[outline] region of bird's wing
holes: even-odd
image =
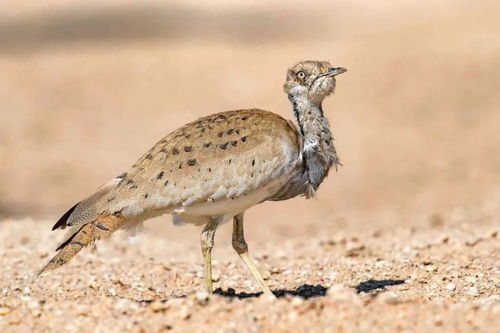
[[[186,207],[199,202],[212,202],[244,196],[268,184],[294,167],[300,160],[300,138],[295,127],[279,115],[263,110],[252,109],[229,111],[205,117],[179,128],[162,139],[137,161],[127,173],[122,175],[118,184],[99,200],[98,210],[103,214],[114,214],[119,212],[126,217],[139,216],[155,210],[164,210],[177,207]]]

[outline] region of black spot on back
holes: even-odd
[[[172,154],[177,155],[175,154],[179,154],[179,150],[177,148],[173,148],[172,150]]]
[[[204,146],[206,148],[210,147],[212,143],[213,142],[207,142],[209,143],[205,143]]]
[[[231,142],[232,147],[233,146],[236,146],[237,145],[237,141],[235,140]]]
[[[227,130],[226,134],[229,135],[231,135],[234,131],[234,129],[230,129],[228,130]]]
[[[219,145],[221,149],[225,150],[227,147],[229,142],[226,142],[226,143]]]
[[[193,146],[185,146],[184,149],[185,152],[191,152],[193,150],[192,147]]]
[[[123,179],[126,178],[127,174],[126,172],[124,173],[123,173],[120,175],[115,178]]]
[[[247,136],[243,136],[241,139],[242,142],[246,142],[247,138]]]
[[[162,171],[157,175],[157,179],[159,180],[162,179],[163,175],[164,177],[164,172]]]
[[[109,230],[107,227],[100,223],[97,223],[96,226],[97,227],[102,230],[106,231],[110,231]]]
[[[197,162],[196,159],[191,159],[187,161],[187,163],[189,166],[193,166],[196,165]]]

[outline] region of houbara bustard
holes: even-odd
[[[201,244],[205,273],[206,291],[212,292],[211,252],[217,227],[232,218],[233,222],[232,245],[242,259],[265,294],[272,296],[248,251],[243,229],[243,215],[247,209],[265,201],[279,201],[303,195],[307,198],[312,198],[331,168],[339,164],[329,124],[322,108],[323,99],[334,92],[336,75],[344,73],[347,69],[331,66],[328,62],[314,61],[303,61],[288,69],[284,90],[290,100],[296,120],[296,124],[274,113],[258,109],[251,109],[228,111],[201,118],[170,133],[155,145],[126,172],[102,185],[96,192],[67,211],[54,226],[52,230],[70,228],[56,250],[57,254],[40,271],[39,275],[54,270],[65,264],[83,248],[96,240],[105,238],[118,229],[133,229],[147,219],[168,213],[173,215],[173,221],[177,224],[188,223],[204,227],[201,236]]]

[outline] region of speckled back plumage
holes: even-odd
[[[108,214],[119,212],[126,217],[131,217],[147,211],[179,209],[190,206],[198,202],[213,202],[223,199],[235,199],[267,185],[285,172],[296,167],[300,153],[300,139],[294,125],[276,114],[262,110],[253,109],[223,112],[199,119],[176,130],[161,140],[132,167],[126,174],[122,175],[119,184],[102,199]]]

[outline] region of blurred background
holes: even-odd
[[[282,224],[284,233],[288,232],[287,221],[308,220],[310,228],[320,228],[322,222],[343,225],[353,216],[359,216],[361,223],[391,221],[402,224],[401,216],[413,216],[417,223],[444,210],[497,201],[500,197],[500,69],[500,1],[364,1],[360,0],[324,1],[188,1],[50,0],[44,1],[4,0],[0,7],[0,215],[57,218],[68,208],[106,181],[128,169],[142,153],[170,131],[198,117],[225,110],[252,107],[266,108],[292,120],[290,105],[282,90],[286,69],[299,60],[328,60],[335,66],[347,67],[349,71],[338,78],[336,95],[326,100],[324,108],[330,119],[343,167],[332,173],[321,188],[317,199],[308,201],[298,198],[281,203],[267,203],[251,210],[249,215],[258,223]]]

